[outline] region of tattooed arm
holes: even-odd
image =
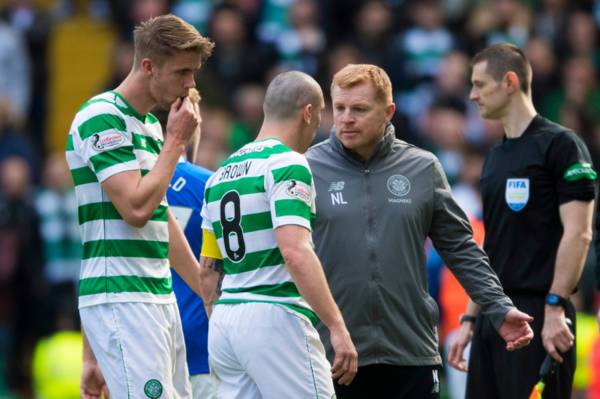
[[[201,278],[201,285],[202,297],[207,315],[210,317],[213,305],[220,295],[221,284],[224,274],[222,263],[222,260],[203,256],[200,258]]]

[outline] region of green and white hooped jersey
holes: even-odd
[[[287,270],[275,238],[274,229],[280,226],[292,224],[301,226],[311,230],[315,215],[315,193],[312,175],[307,162],[303,155],[293,151],[276,139],[267,139],[249,143],[226,159],[206,184],[202,216],[204,229],[214,232],[222,255],[225,274],[222,285],[222,295],[216,304],[225,304],[249,302],[265,302],[281,304],[301,314],[316,323],[317,317],[308,304],[301,296],[291,276]]]
[[[162,129],[157,119],[152,114],[140,115],[117,92],[109,91],[94,97],[84,104],[75,117],[67,139],[66,156],[74,183],[78,206],[78,214],[83,250],[79,286],[79,307],[115,302],[137,302],[170,303],[174,302],[171,277],[168,261],[168,230],[167,203],[165,198],[144,227],[135,228],[124,221],[100,184],[109,177],[124,171],[139,170],[143,176],[154,166],[163,144]]]

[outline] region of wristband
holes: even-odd
[[[548,293],[545,299],[545,303],[548,305],[553,306],[559,306],[563,308],[564,309],[566,309],[568,304],[568,300],[556,294],[552,293]]]
[[[475,323],[476,319],[477,319],[476,316],[466,314],[462,314],[459,319],[459,321],[461,325],[465,322],[468,322]]]

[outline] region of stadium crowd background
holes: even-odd
[[[182,17],[216,42],[215,52],[202,69],[196,82],[202,95],[202,138],[197,163],[213,169],[230,153],[253,139],[262,121],[262,104],[266,83],[279,71],[296,68],[316,77],[327,93],[332,75],[347,63],[374,63],[384,68],[392,79],[398,111],[394,119],[398,137],[434,152],[440,159],[461,205],[472,219],[477,237],[483,238],[478,182],[483,159],[488,148],[502,137],[500,125],[481,121],[476,106],[469,102],[469,58],[483,46],[506,40],[524,48],[534,68],[533,99],[539,113],[568,127],[583,137],[599,170],[600,164],[600,1],[546,0],[327,0],[173,0],[0,0],[0,398],[28,398],[53,386],[56,396],[64,399],[70,382],[58,382],[80,367],[80,355],[78,329],[76,285],[79,271],[80,248],[76,205],[63,149],[70,122],[81,103],[96,93],[115,87],[128,73],[133,58],[132,29],[135,24],[155,15],[172,12]],[[577,296],[579,364],[575,384],[577,398],[600,398],[600,340],[594,316],[594,253],[590,254]],[[443,341],[455,329],[466,302],[465,294],[441,263],[433,248],[429,252],[430,291],[441,307],[440,337]],[[332,125],[330,106],[326,108],[317,140],[326,138]]]

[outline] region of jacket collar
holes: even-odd
[[[356,154],[350,150],[344,147],[340,140],[337,137],[333,128],[329,140],[330,140],[332,148],[346,158],[356,163],[363,165],[367,165],[371,164],[375,161],[386,157],[392,149],[392,145],[395,139],[395,127],[390,123],[388,123],[385,129],[383,138],[377,145],[372,157],[365,162]]]

